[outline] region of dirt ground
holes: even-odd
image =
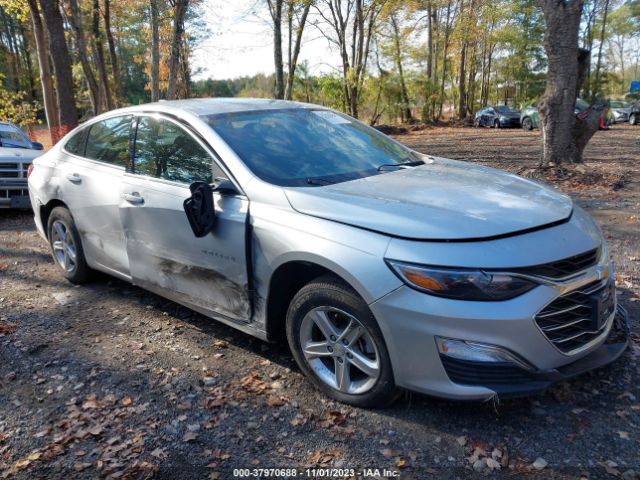
[[[285,346],[263,343],[150,293],[105,276],[86,286],[74,287],[57,274],[45,242],[35,232],[30,214],[0,211],[0,478],[161,478],[165,479],[234,478],[234,469],[330,467],[362,469],[387,468],[404,479],[521,476],[536,478],[639,478],[640,472],[640,191],[640,127],[625,125],[597,133],[586,153],[587,165],[558,175],[550,172],[546,178],[589,210],[602,225],[617,265],[618,294],[633,319],[634,344],[617,363],[532,397],[488,403],[450,402],[408,393],[392,407],[384,410],[361,410],[337,404],[319,395],[300,374]],[[403,142],[425,153],[476,162],[533,176],[541,150],[538,132],[460,128],[430,128],[397,137]]]

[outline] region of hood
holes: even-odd
[[[22,148],[0,147],[0,161],[5,162],[30,162],[35,158],[40,156],[45,152],[41,150],[26,149]]]
[[[332,185],[319,187],[285,188],[285,192],[293,208],[298,212],[398,237],[425,240],[468,240],[500,236],[536,228],[564,220],[570,217],[573,206],[569,197],[535,182],[501,171],[465,162],[439,159],[430,159],[427,164]]]

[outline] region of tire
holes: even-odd
[[[500,123],[501,122],[497,119],[495,119],[493,124],[494,128],[499,129],[501,128]]]
[[[57,207],[52,210],[48,220],[47,231],[52,254],[55,264],[66,279],[75,284],[81,284],[86,282],[90,279],[92,271],[87,265],[82,246],[80,237],[74,221],[69,210],[63,207]]]
[[[629,118],[629,123],[632,125],[637,125],[639,120],[638,115],[639,114],[633,113],[632,113]]]
[[[401,391],[395,384],[389,356],[382,334],[368,306],[356,292],[339,279],[330,274],[318,278],[301,289],[294,297],[287,312],[286,325],[287,339],[294,358],[302,371],[317,388],[326,395],[340,402],[364,408],[389,406],[398,397]],[[363,371],[357,365],[364,366]],[[307,347],[303,349],[303,342]]]
[[[532,121],[530,117],[525,117],[522,121],[522,128],[527,131],[529,131],[533,130],[533,125]]]
[[[474,118],[474,125],[473,123],[474,128],[479,128],[481,126],[480,121],[480,120],[476,118],[475,120]]]

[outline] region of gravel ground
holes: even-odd
[[[625,125],[597,134],[587,151],[587,167],[544,176],[591,211],[602,224],[618,267],[617,279],[621,303],[631,312],[634,344],[616,364],[563,384],[537,396],[514,400],[461,403],[408,394],[389,409],[368,411],[347,407],[323,398],[304,380],[284,345],[266,344],[145,291],[105,276],[83,287],[74,287],[56,273],[46,243],[35,233],[29,213],[0,211],[0,478],[164,478],[168,479],[233,478],[235,468],[385,468],[404,479],[521,476],[533,478],[640,478],[640,329],[638,323],[640,283],[640,167],[638,163],[640,129]],[[426,153],[479,162],[528,175],[540,175],[532,170],[540,153],[538,133],[462,128],[432,128],[398,136],[400,140]],[[383,478],[374,471],[359,478]]]

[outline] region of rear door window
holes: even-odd
[[[127,116],[115,117],[103,120],[92,124],[89,128],[88,136],[86,144],[85,157],[91,159],[128,168],[130,167],[129,145],[131,134],[131,124],[132,116]]]
[[[139,118],[136,133],[134,153],[134,173],[169,180],[186,184],[190,184],[195,181],[203,181],[211,184],[213,173],[213,158],[192,135],[172,121],[159,117],[144,116]]]

